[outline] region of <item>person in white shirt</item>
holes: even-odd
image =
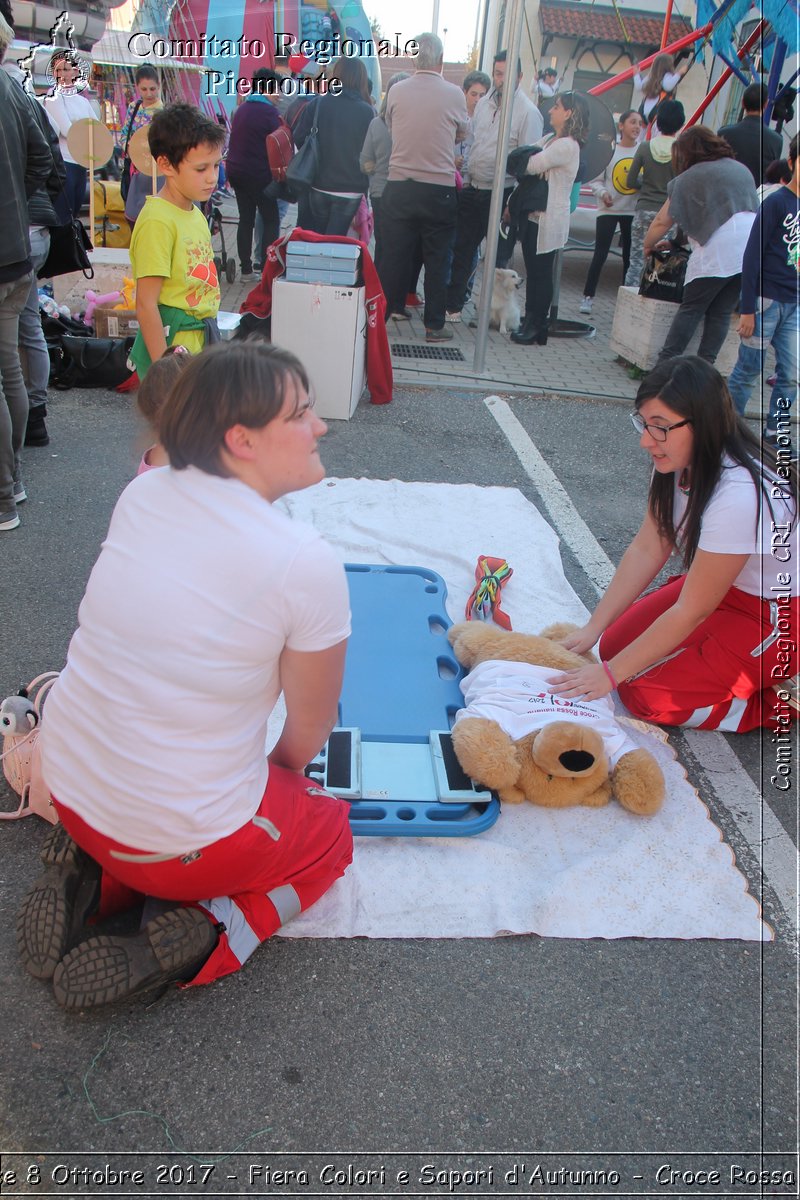
[[[636,110],[630,109],[622,113],[618,122],[619,140],[609,163],[600,177],[593,181],[590,185],[597,202],[598,213],[596,221],[595,247],[584,287],[584,293],[579,312],[586,314],[591,313],[593,300],[601,272],[609,253],[615,231],[619,225],[622,254],[622,279],[623,283],[629,267],[633,218],[638,196],[636,189],[627,186],[627,174],[632,164],[634,151],[642,132],[642,117]]]
[[[537,82],[538,95],[540,100],[553,98],[557,93],[559,89],[561,81],[558,76],[556,69],[551,66],[544,69],[539,75]]]
[[[544,148],[527,159],[526,175],[542,175],[547,183],[547,198],[544,210],[528,212],[521,238],[526,274],[526,308],[524,321],[520,329],[510,335],[513,342],[522,345],[547,345],[548,323],[553,294],[556,252],[566,244],[569,234],[570,206],[571,191],[579,170],[580,152],[588,137],[589,113],[586,99],[577,92],[564,92],[557,96],[550,111],[549,118],[554,134],[544,142]]]
[[[691,247],[682,296],[658,360],[683,354],[701,321],[702,331],[697,353],[713,364],[730,329],[730,319],[740,294],[743,255],[759,205],[752,177],[745,166],[735,160],[728,142],[703,125],[693,125],[684,130],[673,144],[672,159],[676,174],[667,186],[668,199],[651,223],[644,241],[644,255],[651,254],[673,224],[677,224]]]
[[[642,92],[641,114],[648,125],[655,118],[657,109],[662,100],[672,98],[678,85],[691,66],[692,58],[688,59],[676,66],[672,55],[668,53],[659,53],[654,59],[646,76],[638,72],[634,76],[634,86]]]
[[[103,1005],[171,981],[205,983],[238,969],[263,940],[322,895],[345,870],[353,855],[347,805],[313,786],[301,772],[323,745],[336,720],[350,618],[344,567],[315,531],[291,520],[276,503],[285,494],[314,485],[325,477],[317,446],[327,427],[314,413],[305,370],[295,356],[260,341],[216,345],[191,360],[178,377],[159,415],[159,435],[171,465],[142,474],[123,491],[84,595],[66,666],[48,698],[40,739],[43,774],[60,820],[42,852],[46,870],[24,899],[18,925],[21,955],[29,974],[52,981],[56,1001],[69,1010]],[[124,894],[136,893],[171,902],[133,937],[90,936],[83,920]],[[267,721],[282,691],[287,713],[281,736],[266,758]]]
[[[52,56],[49,69],[55,84],[53,93],[44,97],[42,101],[46,113],[59,138],[59,146],[66,169],[66,198],[62,197],[56,203],[56,208],[64,223],[78,215],[83,206],[85,199],[88,170],[77,162],[68,147],[67,139],[70,128],[76,121],[87,118],[97,119],[97,112],[84,93],[88,81],[85,68],[74,51],[58,51]]]
[[[499,133],[502,98],[507,69],[507,52],[503,50],[496,54],[493,65],[493,87],[484,98],[478,101],[472,121],[473,134],[463,186],[459,193],[457,227],[447,299],[448,321],[458,321],[468,290],[475,253],[487,233]],[[525,94],[521,86],[522,70],[518,61],[508,145],[509,152],[519,146],[533,144],[541,138],[543,121],[537,108]],[[497,267],[508,265],[514,245],[501,239],[498,247]],[[513,176],[505,175],[503,209],[515,183]]]
[[[410,286],[412,265],[420,243],[425,270],[424,322],[427,342],[451,341],[454,332],[445,325],[448,267],[456,226],[456,146],[469,133],[469,121],[463,89],[443,79],[444,48],[440,38],[427,32],[417,36],[418,50],[415,73],[392,88],[386,107],[386,125],[392,140],[388,178],[381,204],[384,227],[384,248],[381,280],[387,300],[386,316],[408,317],[405,305]]]
[[[587,625],[563,639],[564,646],[580,655],[598,643],[601,662],[551,677],[551,692],[569,699],[594,700],[615,690],[632,715],[662,725],[741,732],[763,727],[788,733],[797,717],[796,684],[800,622],[800,576],[795,566],[798,525],[798,469],[759,441],[736,412],[727,385],[715,368],[697,356],[664,359],[641,383],[631,418],[653,467],[646,516]],[[647,591],[675,551],[684,559],[685,571],[654,590]]]

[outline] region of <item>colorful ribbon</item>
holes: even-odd
[[[505,559],[480,556],[475,571],[476,586],[473,590],[467,603],[465,614],[467,620],[477,619],[487,621],[493,618],[498,625],[507,630],[512,628],[510,619],[501,609],[501,589],[514,572]]]

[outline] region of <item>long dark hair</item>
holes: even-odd
[[[726,141],[707,127],[702,125],[694,125],[684,130],[675,140],[672,147],[672,162],[676,174],[682,173],[698,163],[715,161],[734,158],[733,150]]]
[[[776,457],[770,447],[762,446],[735,409],[726,382],[715,368],[698,356],[682,356],[663,361],[641,382],[635,401],[637,411],[647,400],[657,397],[669,408],[692,424],[693,438],[692,458],[689,467],[691,487],[686,512],[678,530],[674,527],[673,510],[675,489],[674,473],[652,473],[648,505],[661,537],[680,547],[687,568],[691,565],[699,542],[703,513],[719,481],[725,455],[749,472],[757,493],[759,518],[764,497],[772,512],[766,470],[780,479],[780,493],[794,505],[793,525],[797,520],[798,480],[796,467],[781,463],[779,476]]]
[[[590,119],[588,104],[582,95],[573,91],[559,93],[558,98],[563,108],[570,111],[570,116],[567,120],[560,136],[573,138],[582,148],[588,139]]]

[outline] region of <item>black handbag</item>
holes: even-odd
[[[129,355],[135,339],[133,336],[119,339],[107,338],[83,337],[66,334],[59,339],[62,356],[61,362],[52,379],[53,386],[60,390],[66,390],[73,387],[94,388],[115,388],[132,374],[127,364]]]
[[[37,272],[38,278],[49,278],[74,272],[81,271],[88,280],[94,278],[94,271],[88,253],[94,248],[85,228],[79,219],[74,218],[69,223],[50,228],[50,246],[47,259]]]
[[[123,201],[126,200],[129,192],[131,176],[131,160],[128,154],[128,147],[132,133],[129,130],[123,149],[123,164],[120,176],[120,194]],[[143,101],[140,98],[135,104],[131,118],[131,127],[137,113]]]
[[[318,98],[312,116],[312,127],[302,146],[295,154],[286,168],[286,181],[295,192],[302,192],[314,186],[319,168],[320,153],[318,139],[317,114]]]
[[[641,279],[639,293],[643,297],[680,304],[682,302],[686,270],[691,252],[685,247],[671,240],[669,249],[655,252],[647,257]]]

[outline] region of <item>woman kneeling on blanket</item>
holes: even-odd
[[[799,623],[798,496],[797,468],[759,443],[735,411],[725,381],[710,364],[693,356],[661,362],[641,383],[632,420],[653,466],[647,514],[589,622],[564,641],[569,648],[582,654],[600,640],[601,663],[559,675],[551,690],[566,697],[596,699],[615,689],[631,714],[659,724],[741,732],[760,727],[784,728],[797,716],[795,682]],[[675,550],[682,555],[687,571],[642,596]]]
[[[19,950],[30,974],[53,981],[55,998],[66,1009],[94,1008],[171,981],[205,983],[238,969],[261,941],[319,898],[345,870],[353,857],[347,805],[314,787],[300,772],[324,744],[335,722],[350,620],[345,570],[315,531],[289,519],[273,502],[324,478],[317,445],[327,428],[312,410],[305,370],[293,355],[265,344],[244,342],[215,347],[192,359],[168,394],[158,429],[171,466],[141,474],[122,494],[83,599],[66,666],[49,697],[41,734],[42,767],[61,822],[49,835],[42,854],[46,869],[23,901],[18,923]],[[138,901],[149,896],[138,935],[108,936],[85,929],[84,921]],[[268,762],[264,754],[268,718],[282,690],[287,720]]]

